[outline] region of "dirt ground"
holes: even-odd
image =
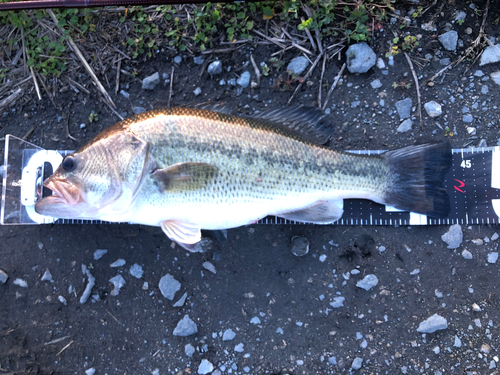
[[[204,254],[190,254],[170,241],[159,228],[123,224],[0,226],[0,267],[10,279],[0,286],[0,374],[126,374],[197,374],[209,360],[215,374],[328,374],[355,372],[366,374],[499,374],[500,322],[498,281],[500,262],[488,263],[487,254],[498,251],[497,227],[489,225],[462,227],[464,238],[460,248],[451,251],[440,238],[449,228],[444,226],[401,227],[371,226],[256,225],[228,230],[226,242],[213,238],[212,248]],[[434,86],[427,85],[427,80],[443,68],[440,59],[457,60],[477,37],[482,18],[465,0],[432,7],[409,31],[421,35],[419,47],[411,53],[420,85],[422,105],[432,99],[443,105],[443,115],[433,119],[422,109],[422,124],[416,116],[417,96],[412,74],[403,53],[395,56],[391,67],[385,55],[394,36],[390,24],[375,33],[370,45],[387,68],[374,67],[362,75],[345,72],[328,105],[337,129],[328,146],[340,149],[392,149],[416,143],[449,141],[454,148],[477,146],[483,138],[488,146],[496,146],[499,139],[499,87],[489,76],[499,68],[499,63],[482,66],[474,58],[482,48],[434,80]],[[173,106],[209,100],[222,101],[246,114],[267,107],[284,107],[293,91],[277,89],[275,83],[282,71],[262,77],[260,88],[245,88],[239,96],[236,88],[218,82],[238,77],[247,69],[255,77],[249,57],[252,53],[258,64],[280,49],[276,46],[246,44],[231,54],[205,55],[205,60],[221,59],[224,73],[213,78],[187,54],[179,65],[173,62],[174,55],[164,51],[150,61],[134,65],[139,78],[122,75],[121,88],[130,94],[129,99],[109,88],[119,114],[131,115],[134,107],[157,108],[166,107],[171,86],[162,82],[151,91],[143,90],[141,80],[155,72],[168,75],[174,65]],[[57,95],[58,112],[45,94],[40,102],[33,90],[0,117],[1,138],[9,133],[21,138],[33,128],[26,140],[47,149],[76,149],[118,119],[100,99],[89,77],[83,75],[73,78],[90,90],[90,95],[69,90]],[[317,106],[321,63],[295,97],[293,105]],[[401,123],[394,103],[405,98],[413,99],[413,129],[407,133],[395,131]],[[428,334],[416,332],[420,323],[436,313],[446,319],[449,328]],[[491,5],[484,33],[496,43],[500,42],[499,9]],[[158,281],[168,273],[182,284],[172,301],[161,295]],[[436,38],[450,27],[458,32],[460,42],[456,51],[446,51]],[[198,333],[186,337],[173,336],[173,329],[186,314],[196,323]],[[345,59],[345,49],[339,57],[327,62],[323,80],[331,85]],[[310,253],[300,258],[291,253],[291,238],[304,235],[310,242]],[[95,280],[91,298],[82,305],[79,300],[88,282],[81,265],[86,265]],[[371,273],[380,281],[368,292],[355,284]],[[113,297],[111,277],[122,275],[127,284]],[[145,270],[141,279],[134,278],[128,271],[135,262]],[[301,53],[293,48],[280,57],[287,63]],[[423,31],[421,24],[433,19],[438,31]],[[456,23],[454,9],[466,11],[465,23]],[[223,342],[222,334],[230,328],[237,335]],[[93,259],[96,249],[109,250],[100,260]],[[185,292],[188,298],[182,307],[173,306]],[[335,297],[345,297],[342,307],[332,307]],[[215,274],[202,267],[207,260],[217,269]],[[363,359],[360,370],[351,368],[355,358]],[[109,267],[118,258],[127,261],[122,267]],[[54,282],[40,280],[48,268]],[[98,122],[88,122],[91,110],[98,114]],[[375,90],[369,84],[378,78],[383,86]],[[473,123],[464,122],[463,114],[473,114]],[[27,288],[14,284],[17,278],[27,281]],[[411,83],[410,88],[392,86],[401,82]],[[476,9],[484,9],[486,2],[475,2]],[[114,82],[115,72],[109,71],[108,81]],[[472,260],[462,255],[463,249],[472,254]],[[404,16],[411,5],[399,7]],[[200,86],[199,97],[192,92]],[[76,141],[67,137],[67,128]],[[185,352],[194,347],[192,357]],[[68,304],[59,302],[62,295]]]

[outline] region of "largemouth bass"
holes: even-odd
[[[324,125],[324,115],[317,110],[304,108],[286,109],[265,112],[256,118],[247,118],[195,108],[174,108],[147,112],[117,123],[102,132],[76,152],[65,157],[56,171],[44,183],[54,194],[38,201],[35,209],[40,214],[59,218],[96,219],[114,222],[129,222],[161,227],[167,236],[189,250],[197,251],[202,229],[226,229],[253,223],[271,214],[294,221],[322,224],[333,223],[342,216],[342,210],[334,201],[349,198],[364,198],[404,210],[441,218],[447,217],[450,209],[449,199],[443,185],[444,176],[451,166],[451,149],[447,143],[412,146],[375,156],[356,155],[332,150],[308,140],[299,134]]]

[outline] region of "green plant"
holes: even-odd
[[[411,82],[404,80],[397,82],[393,82],[392,87],[395,89],[400,88],[409,89],[411,86]]]
[[[418,38],[419,37],[407,35],[403,40],[402,47],[404,51],[408,50],[411,52],[419,45]]]
[[[412,17],[415,18],[417,18],[422,14],[423,8],[422,6],[418,6],[417,10],[416,11],[412,13]]]
[[[95,122],[96,122],[100,119],[98,119],[98,114],[93,111],[92,111],[89,116],[89,121],[90,123]]]
[[[456,21],[459,25],[463,25],[465,21],[465,19],[459,19]]]

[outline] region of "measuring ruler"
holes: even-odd
[[[457,149],[452,150],[453,161],[452,166],[445,179],[445,186],[450,199],[451,210],[448,219],[438,219],[415,213],[401,211],[389,206],[382,205],[368,200],[354,199],[347,199],[336,203],[344,209],[344,215],[334,225],[446,225],[458,223],[463,225],[476,224],[498,224],[500,214],[500,147]],[[34,205],[39,197],[51,194],[50,190],[42,187],[42,182],[57,168],[64,156],[74,151],[63,151],[45,150],[7,134],[3,172],[2,200],[1,204],[0,223],[5,225],[14,224],[81,224],[104,223],[98,220],[59,219],[38,215],[34,209]],[[269,216],[259,221],[258,224],[303,224],[274,216]],[[358,154],[377,155],[385,151],[349,151]]]

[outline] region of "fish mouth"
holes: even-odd
[[[44,186],[53,191],[53,195],[43,198],[35,204],[35,211],[41,215],[59,218],[76,218],[81,217],[84,215],[86,203],[82,198],[81,189],[67,180],[52,176],[44,181]]]

